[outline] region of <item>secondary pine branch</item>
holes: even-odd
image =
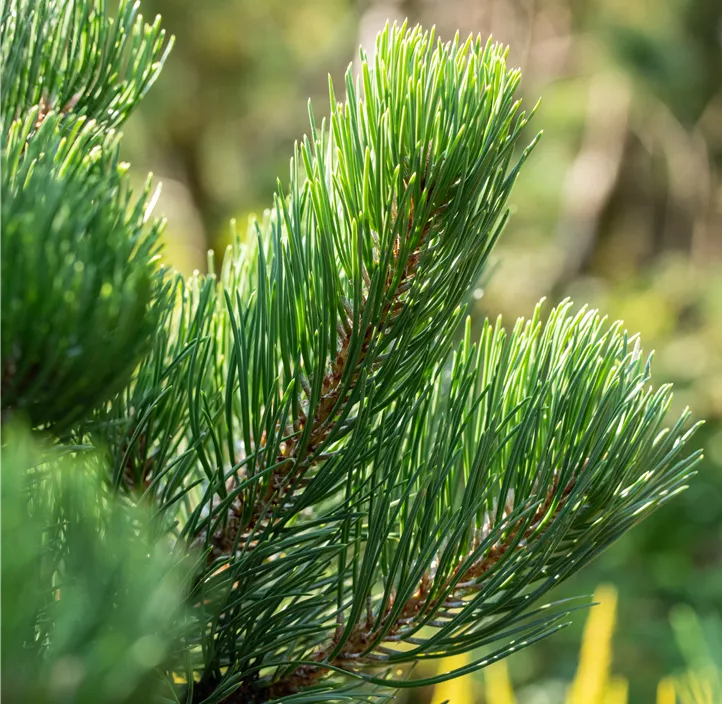
[[[513,551],[526,549],[528,540],[540,540],[565,506],[574,488],[575,480],[571,479],[560,493],[558,473],[547,490],[544,500],[537,506],[525,528],[522,522],[508,530],[507,535],[492,545],[481,557],[470,562],[469,558],[490,534],[491,516],[486,515],[483,529],[479,531],[469,556],[459,560],[440,588],[435,588],[436,576],[431,569],[424,572],[414,593],[394,616],[395,596],[391,597],[382,618],[376,619],[371,608],[367,609],[366,620],[356,625],[341,651],[329,660],[330,655],[336,650],[341,628],[327,644],[317,650],[308,658],[320,664],[300,666],[288,677],[269,685],[265,701],[279,699],[313,685],[331,673],[331,667],[355,670],[361,667],[382,668],[389,658],[399,654],[381,643],[406,642],[421,646],[424,642],[413,638],[412,634],[422,626],[443,627],[467,606],[469,597],[481,588],[496,566]],[[245,690],[241,698],[233,697],[228,700],[229,704],[241,704],[247,695]],[[504,512],[504,520],[508,521],[512,513],[512,507],[508,506]]]

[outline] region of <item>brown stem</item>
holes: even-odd
[[[53,105],[44,93],[37,104],[38,112],[33,130],[30,135],[35,133],[39,129],[43,122],[53,109]],[[81,96],[81,93],[76,93],[61,107],[59,111],[62,116],[67,116],[75,107]],[[22,153],[24,153],[30,136],[22,148]]]

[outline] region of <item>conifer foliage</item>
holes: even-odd
[[[507,67],[504,47],[474,38],[444,42],[417,27],[387,26],[357,77],[348,71],[342,102],[330,85],[330,114],[319,123],[311,109],[309,134],[295,149],[288,178],[280,182],[271,207],[229,246],[219,271],[183,278],[158,264],[160,222],[152,218],[153,188],[134,196],[118,154],[119,128],[158,75],[171,45],[157,20],[150,27],[126,0],[112,12],[106,0],[6,0],[2,4],[2,518],[3,696],[13,701],[229,703],[387,701],[398,689],[457,676],[461,671],[419,680],[412,664],[474,650],[467,673],[555,633],[578,604],[541,602],[546,593],[684,487],[700,454],[684,450],[693,430],[687,415],[669,420],[670,389],[651,387],[649,360],[620,324],[567,302],[508,327],[488,320],[475,340],[464,304],[506,222],[509,193],[530,148],[522,148],[528,116],[515,98],[520,73]]]

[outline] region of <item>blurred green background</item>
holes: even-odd
[[[722,33],[722,0],[190,0],[143,0],[146,16],[159,12],[178,41],[163,75],[125,130],[124,151],[139,176],[150,170],[165,184],[158,211],[168,216],[166,257],[184,272],[204,268],[208,247],[221,252],[228,240],[231,216],[241,221],[271,204],[277,177],[286,182],[293,142],[307,130],[307,98],[312,98],[317,117],[327,114],[327,74],[339,84],[360,43],[370,50],[376,32],[388,18],[436,25],[440,38],[477,32],[510,44],[510,62],[523,68],[523,94],[530,105],[544,97],[534,123],[545,135],[524,171],[512,199],[515,211],[497,252],[490,282],[473,293],[473,315],[528,315],[540,296],[586,302],[626,322],[629,330],[642,333],[645,349],[656,349],[656,379],[676,383],[678,406],[687,405],[708,422],[697,438],[707,455],[691,488],[557,591],[555,597],[592,592],[601,581],[614,584],[620,592],[612,671],[630,679],[629,702],[653,701],[658,679],[681,666],[667,617],[674,604],[691,604],[703,619],[720,612],[722,604]],[[510,658],[509,665],[521,704],[556,703],[575,672],[584,617],[580,615],[574,625],[553,639]],[[419,692],[412,701],[429,702],[430,692]],[[477,702],[486,701],[480,687]]]

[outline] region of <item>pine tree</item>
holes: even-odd
[[[330,85],[330,115],[319,123],[311,109],[309,135],[295,148],[288,178],[280,182],[271,208],[233,239],[219,270],[184,278],[161,265],[153,186],[134,196],[118,152],[121,126],[157,77],[171,45],[157,21],[148,27],[133,4],[122,0],[113,14],[107,0],[7,0],[2,3],[2,416],[3,420],[2,689],[7,702],[386,702],[399,689],[446,679],[483,667],[556,632],[584,602],[542,603],[548,592],[684,487],[700,454],[684,449],[694,431],[686,413],[669,425],[670,388],[650,384],[650,359],[620,324],[567,302],[507,327],[489,320],[474,340],[464,304],[507,220],[510,190],[531,147],[520,148],[528,119],[514,96],[521,76],[507,67],[504,47],[476,38],[445,43],[419,28],[388,26],[379,34],[373,59],[362,55],[360,76],[347,72],[343,102]],[[474,650],[470,666],[435,678],[414,678],[412,664]]]

